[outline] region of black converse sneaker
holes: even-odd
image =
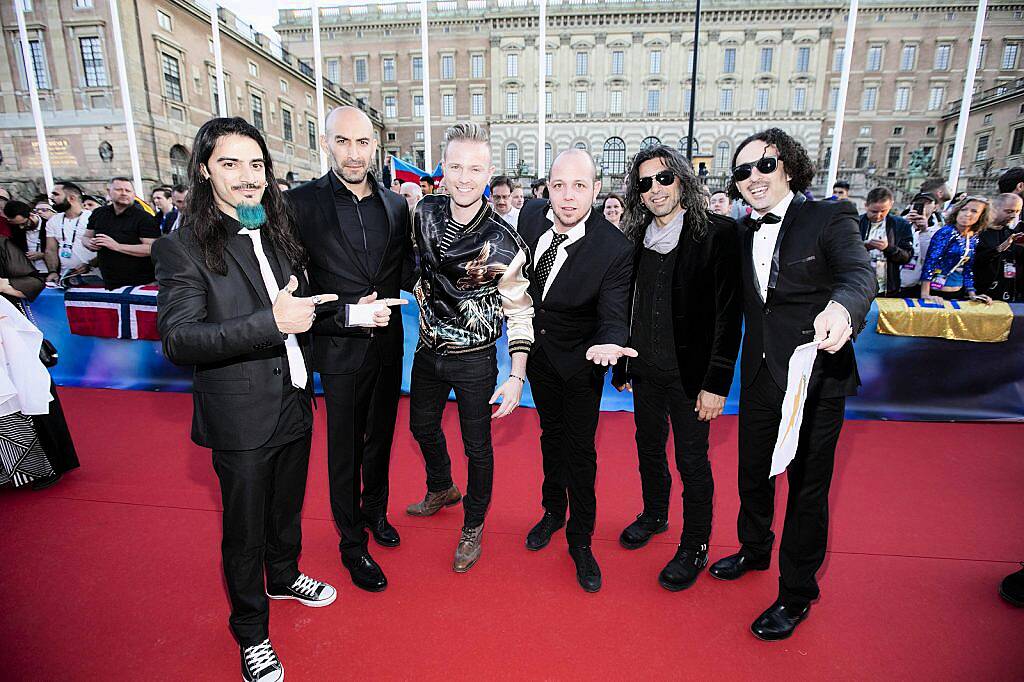
[[[335,588],[328,584],[311,578],[300,573],[298,577],[289,587],[268,587],[267,594],[270,599],[289,599],[296,600],[308,607],[321,607],[333,603],[337,595]]]
[[[265,640],[257,645],[241,648],[241,666],[244,682],[283,682],[284,676],[283,667],[272,646],[269,639]]]

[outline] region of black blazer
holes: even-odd
[[[850,314],[855,336],[862,330],[877,286],[874,272],[859,234],[856,211],[850,202],[808,201],[799,192],[794,197],[781,225],[770,270],[767,299],[762,301],[754,270],[752,256],[753,233],[744,220],[740,222],[745,333],[742,346],[741,375],[744,386],[753,382],[763,355],[774,382],[783,389],[786,385],[789,359],[795,347],[814,339],[813,321],[831,300],[843,305]],[[809,388],[820,397],[838,397],[855,394],[860,382],[852,343],[847,343],[838,353],[818,353]]]
[[[206,267],[193,240],[193,229],[188,225],[154,242],[152,252],[158,283],[158,326],[165,356],[176,365],[194,365],[192,439],[197,445],[222,450],[247,450],[261,447],[272,437],[281,414],[283,390],[282,363],[286,363],[285,338],[274,321],[272,306],[249,237],[230,234],[226,247],[227,275],[219,275]],[[296,296],[310,295],[303,274],[295,272],[285,258],[278,253],[276,257],[285,280],[294,274],[300,283]],[[299,334],[298,339],[309,374],[307,391],[312,397],[312,370],[308,334]]]
[[[901,272],[902,266],[910,261],[914,254],[912,226],[908,221],[901,217],[890,214],[886,216],[886,238],[889,245],[883,252],[886,259],[886,295],[897,295],[901,288]],[[862,214],[859,219],[859,232],[862,240],[867,240],[870,224],[866,214]],[[923,259],[924,254],[919,255]]]
[[[339,303],[324,306],[337,311],[336,315],[320,315],[312,330],[315,369],[323,374],[343,374],[355,372],[362,364],[372,338],[379,342],[385,363],[401,362],[404,348],[402,316],[396,309],[387,328],[370,330],[358,327],[346,327],[345,306],[374,291],[381,297],[399,297],[402,289],[412,291],[416,278],[415,258],[412,245],[410,216],[407,202],[402,196],[378,185],[377,189],[384,202],[389,224],[388,240],[384,255],[376,271],[368,272],[360,253],[362,240],[359,225],[339,225],[330,176],[323,176],[283,194],[294,215],[299,234],[308,254],[307,272],[312,293],[331,293],[339,295]]]
[[[595,366],[585,358],[586,349],[595,344],[626,344],[628,336],[627,320],[632,248],[628,240],[596,210],[592,210],[587,222],[585,236],[566,247],[568,257],[550,283],[547,298],[542,298],[542,291],[535,279],[531,279],[529,290],[534,306],[534,340],[530,355],[544,351],[563,379],[570,378],[583,369]],[[553,224],[545,217],[550,205],[547,200],[535,199],[524,204],[519,217],[518,230],[537,260],[541,255],[536,249],[538,240]]]
[[[699,243],[691,236],[691,211],[685,215],[673,276],[671,298],[675,351],[682,385],[688,397],[695,399],[701,390],[727,397],[730,388],[740,344],[742,300],[739,239],[735,220],[708,212],[708,235]],[[613,371],[613,384],[621,387],[629,378],[629,364],[618,362]],[[635,284],[643,247],[642,236],[635,246],[631,293],[635,295]]]

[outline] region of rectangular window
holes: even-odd
[[[384,97],[384,114],[386,118],[390,118],[392,119],[397,117],[397,99],[395,95],[390,95]]]
[[[174,101],[183,101],[182,94],[179,63],[177,59],[164,53],[161,53],[161,60],[163,77],[165,88],[165,96]]]
[[[681,110],[688,115],[691,109],[691,88],[684,88],[682,92],[682,105]]]
[[[517,78],[519,75],[519,57],[518,53],[510,53],[506,55],[506,78]]]
[[[209,80],[210,94],[211,92],[212,111],[215,116],[219,116],[220,107],[219,102],[219,92],[217,86],[217,81],[216,76],[210,74]]]
[[[866,65],[865,70],[871,72],[880,71],[882,67],[882,46],[877,45],[873,45],[868,47],[866,58]]]
[[[172,21],[170,15],[160,10],[156,11],[158,24],[160,28],[166,31],[172,31]]]
[[[421,81],[423,77],[423,61],[422,57],[413,57],[411,63],[412,79],[416,81]]]
[[[356,58],[354,61],[354,79],[356,83],[366,83],[368,80],[368,66],[366,58]]]
[[[897,87],[894,102],[894,111],[905,111],[909,110],[909,103],[911,88],[905,86]]]
[[[766,88],[757,88],[755,92],[755,104],[754,108],[757,113],[765,113],[768,111],[769,101],[769,90]]]
[[[386,57],[382,59],[382,77],[384,82],[393,82],[396,78],[396,62],[394,57]]]
[[[289,89],[289,85],[287,81],[280,79],[279,82],[279,88],[280,92],[284,94],[288,93]]]
[[[797,112],[804,112],[806,107],[806,87],[798,87],[793,89],[792,111]]]
[[[423,117],[424,102],[422,94],[418,95],[413,95],[413,116],[419,118]]]
[[[828,105],[829,111],[836,111],[838,106],[839,87],[831,87],[829,93],[829,103]]]
[[[865,146],[860,146],[856,148],[855,167],[858,168],[863,168],[868,165],[869,157],[869,147]]]
[[[653,50],[650,52],[649,63],[649,74],[661,74],[661,60],[662,54],[660,50]]]
[[[1016,43],[1007,43],[1004,47],[1001,61],[1000,68],[1004,70],[1008,70],[1015,69],[1017,64],[1019,45]]]
[[[455,78],[455,59],[454,55],[442,55],[441,60],[441,79],[446,80],[451,80]]]
[[[810,69],[810,47],[803,46],[805,47],[799,47],[797,51],[796,66],[796,71],[799,73],[807,73]]]
[[[861,107],[862,111],[874,111],[877,107],[877,103],[878,87],[866,87],[863,92]]]
[[[74,9],[88,9],[93,8],[93,0],[75,0],[74,5]]]
[[[252,120],[253,126],[260,130],[264,130],[263,111],[263,106],[261,97],[255,94],[251,94],[251,104]]]
[[[927,126],[926,131],[925,135],[930,137],[935,135],[936,131],[936,127],[934,126]]]
[[[307,140],[309,149],[314,151],[317,147],[317,143],[316,122],[313,120],[307,119]]]
[[[336,59],[327,59],[326,79],[336,84],[340,79],[340,61]]]
[[[623,75],[624,71],[624,52],[620,50],[612,51],[611,68],[611,75]]]
[[[80,48],[86,87],[104,87],[109,85],[99,37],[80,38]]]
[[[518,93],[516,92],[510,91],[506,93],[506,115],[511,118],[518,118],[519,113],[518,100]]]
[[[545,52],[545,77],[553,77],[554,73],[553,63],[554,61],[554,54],[551,52]]]
[[[871,133],[871,126],[861,126],[859,130],[859,137],[870,137]]]
[[[772,72],[774,49],[770,47],[762,47],[760,53],[760,72]]]
[[[720,90],[719,97],[719,113],[732,113],[733,109],[733,88],[725,88]]]
[[[904,132],[904,127],[902,126],[895,126],[893,129],[893,136],[902,136]]]
[[[656,89],[650,89],[647,94],[647,115],[660,115],[660,90]]]
[[[455,117],[455,95],[453,94],[446,93],[442,95],[442,115],[445,117]]]
[[[904,45],[901,52],[900,67],[900,71],[911,71],[915,68],[916,60],[916,55],[917,49],[916,45]]]
[[[473,116],[484,116],[484,97],[483,93],[473,93],[471,96],[472,107],[471,112]]]
[[[471,78],[478,79],[484,78],[484,55],[480,54],[473,54],[471,57]]]
[[[575,111],[576,115],[584,115],[588,113],[588,92],[584,90],[578,90],[575,94]]]
[[[281,108],[283,139],[287,142],[293,142],[293,123],[291,110],[283,106]]]
[[[844,55],[844,47],[836,47],[833,52],[832,71],[839,72],[843,69]]]
[[[987,157],[987,153],[989,145],[990,135],[983,135],[978,138],[975,157],[974,161],[984,161]]]
[[[576,53],[576,70],[575,72],[576,76],[586,76],[589,72],[589,53],[584,51],[580,51]]]
[[[940,110],[943,105],[945,94],[945,88],[941,87],[932,87],[929,94],[928,109],[930,111]]]
[[[984,68],[987,52],[988,42],[982,42],[979,49],[978,64],[978,68],[980,69]]]
[[[621,115],[623,112],[622,106],[623,100],[623,92],[620,90],[614,90],[610,92],[609,113],[615,115]]]
[[[1020,155],[1024,149],[1024,127],[1013,130],[1010,148],[1010,155]]]
[[[734,73],[736,68],[736,48],[727,48],[724,50],[723,61],[723,73]]]
[[[259,66],[254,62],[249,61],[248,64],[248,69],[250,76],[257,78],[259,77]]]
[[[941,44],[936,47],[933,68],[936,70],[942,71],[949,70],[950,66],[950,61],[952,46],[949,44]]]
[[[29,48],[36,77],[36,87],[39,89],[49,89],[50,85],[45,55],[43,51],[43,46],[39,40],[29,40]],[[26,89],[29,85],[28,80],[27,71],[21,57],[22,53],[19,48],[17,52],[22,69],[22,76]]]
[[[550,117],[553,113],[553,93],[549,91],[545,91],[544,95],[545,105],[545,115]]]
[[[895,170],[900,169],[902,157],[902,147],[896,146],[888,147],[886,167],[891,170]]]

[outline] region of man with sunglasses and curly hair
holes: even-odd
[[[815,576],[825,557],[828,521],[828,498],[836,446],[843,423],[846,397],[856,393],[859,381],[851,339],[862,327],[878,285],[858,231],[857,215],[851,202],[808,201],[802,194],[813,180],[814,168],[804,148],[785,132],[774,127],[746,138],[736,149],[729,189],[731,197],[744,199],[753,209],[739,227],[745,333],[741,354],[738,481],[741,506],[737,523],[741,551],[716,562],[709,571],[715,578],[733,581],[751,570],[768,570],[773,542],[774,480],[769,474],[780,422],[790,357],[797,346],[817,340],[819,352],[809,381],[798,448],[787,474],[789,493],[779,557],[780,575],[778,599],[751,624],[751,632],[763,641],[788,638],[820,594]]]

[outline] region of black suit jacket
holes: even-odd
[[[282,411],[283,383],[282,368],[286,362],[285,335],[278,330],[269,297],[249,237],[232,233],[227,240],[225,259],[228,273],[220,275],[206,267],[194,242],[192,227],[186,226],[154,242],[152,251],[158,283],[158,326],[165,356],[177,365],[194,365],[192,440],[200,446],[224,450],[247,450],[261,447],[272,437]],[[301,272],[295,272],[285,258],[277,253],[277,260],[285,280],[295,274],[300,284],[295,296],[309,296],[308,286]],[[299,334],[298,339],[309,374],[307,391],[312,397],[312,371],[308,334]]]
[[[709,224],[707,236],[700,242],[694,241],[691,231],[692,212],[686,213],[673,275],[671,300],[676,357],[682,385],[688,397],[695,399],[701,390],[722,396],[728,395],[740,346],[742,299],[738,233],[736,223],[730,218],[708,213]],[[613,370],[613,383],[620,388],[628,379],[628,362],[618,363]],[[643,246],[642,237],[635,246],[631,292],[635,294],[635,284]]]
[[[387,328],[370,330],[363,328],[346,326],[345,304],[355,303],[362,297],[376,291],[379,298],[398,298],[402,289],[412,291],[416,278],[415,256],[412,245],[410,216],[407,202],[402,196],[376,184],[376,190],[383,200],[389,223],[388,239],[384,255],[375,272],[368,272],[364,260],[360,255],[362,238],[359,225],[339,225],[330,176],[323,176],[283,194],[294,215],[300,236],[309,256],[307,271],[312,294],[331,293],[339,295],[339,303],[327,305],[338,313],[320,315],[312,330],[315,369],[323,374],[345,374],[355,372],[362,364],[371,341],[379,343],[385,363],[401,363],[404,347],[402,316],[396,309]]]
[[[859,234],[856,211],[849,202],[809,201],[797,193],[782,222],[772,261],[766,300],[762,300],[752,261],[753,232],[744,220],[740,223],[745,331],[741,361],[742,382],[747,386],[754,379],[763,355],[773,380],[781,389],[786,387],[789,359],[795,347],[814,339],[813,321],[831,300],[843,305],[850,314],[855,335],[862,330],[878,284]],[[838,397],[855,394],[859,383],[853,344],[848,342],[837,354],[819,352],[808,389],[820,397]]]
[[[910,261],[914,254],[912,226],[908,221],[901,217],[890,214],[886,218],[886,238],[889,246],[883,251],[886,261],[886,295],[896,295],[902,287],[901,282],[901,272],[902,266]],[[866,214],[862,214],[859,219],[859,231],[862,240],[867,240],[870,228],[870,224]]]
[[[627,319],[632,249],[628,240],[595,209],[586,222],[585,236],[566,247],[568,257],[551,282],[546,299],[535,278],[531,279],[529,292],[534,304],[534,341],[530,355],[544,351],[563,379],[568,379],[580,371],[594,366],[584,355],[591,345],[606,344],[626,345],[628,335]],[[518,230],[536,260],[542,255],[536,249],[538,240],[553,224],[546,217],[549,201],[537,199],[524,204],[520,214]]]

